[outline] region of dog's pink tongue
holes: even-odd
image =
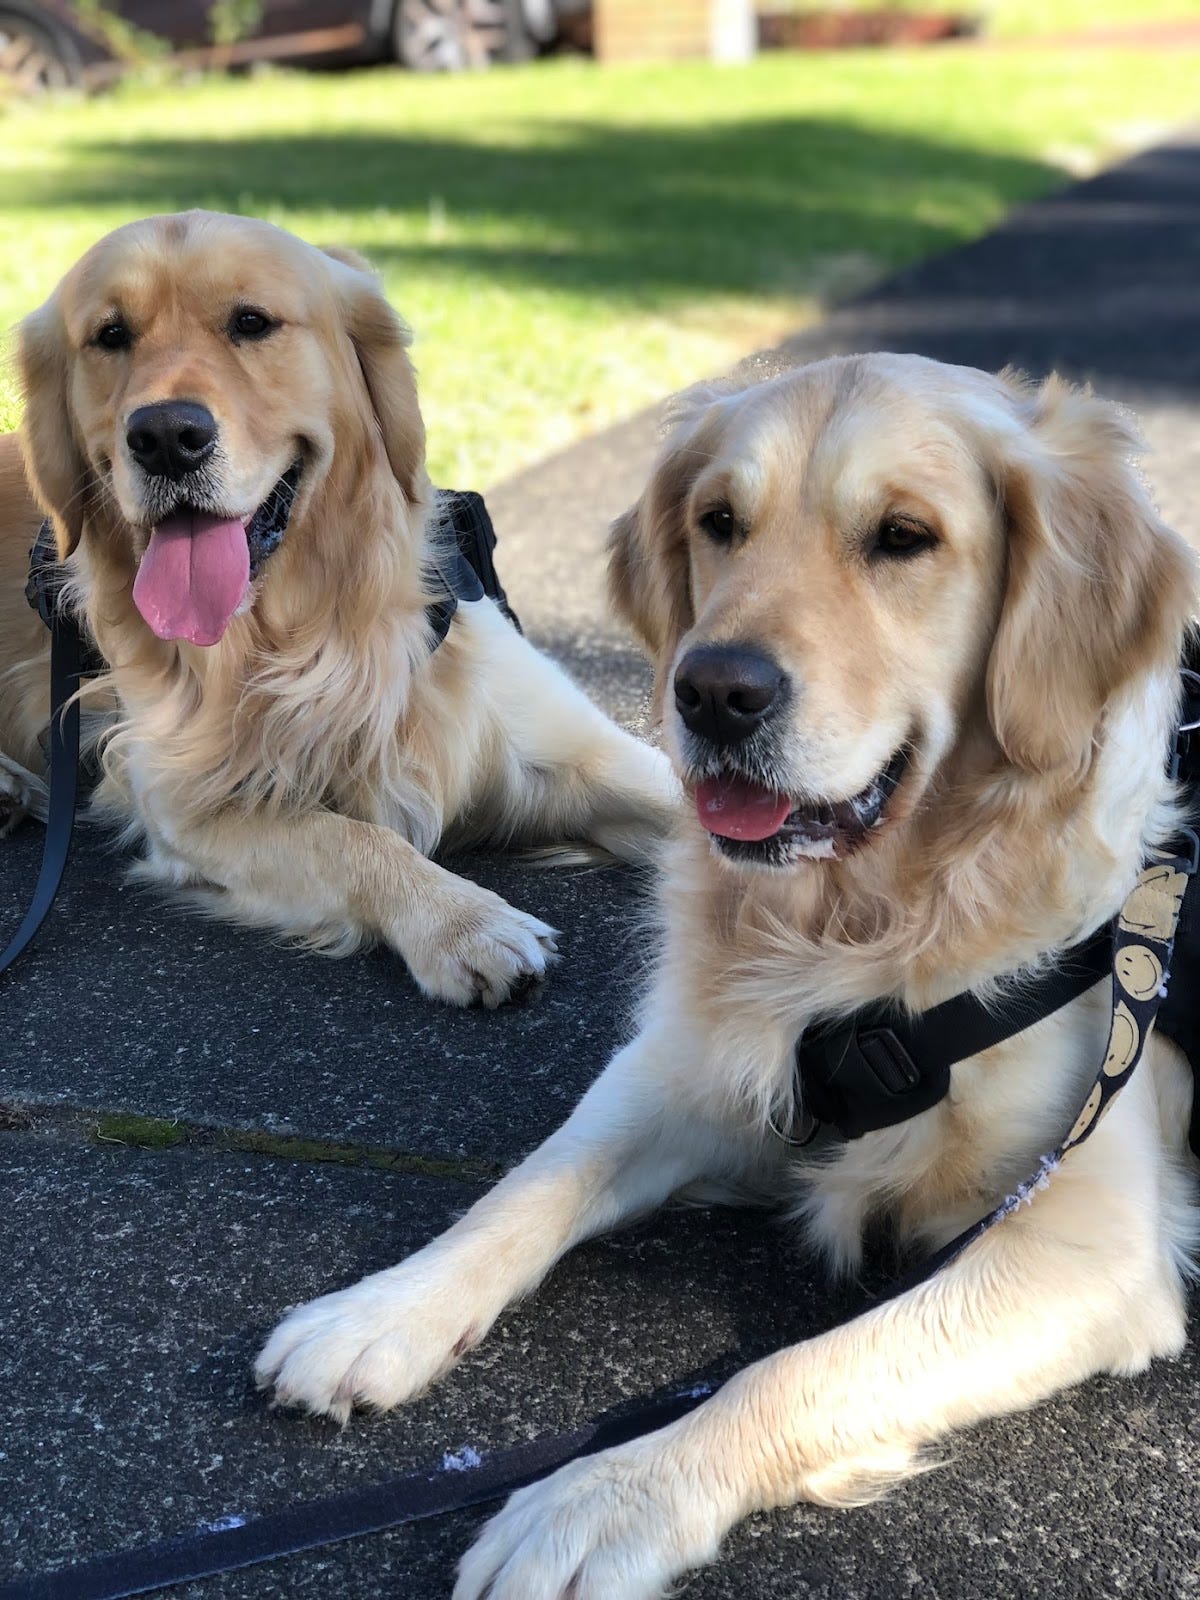
[[[711,833],[736,840],[756,841],[768,838],[777,832],[792,808],[790,799],[744,779],[733,777],[721,777],[702,781],[696,789],[696,806],[701,823]]]
[[[247,591],[249,580],[249,554],[245,525],[239,520],[225,520],[198,513],[188,513],[157,524],[139,566],[133,590],[133,598],[146,623],[161,639],[183,639],[195,645],[209,646],[219,641]]]

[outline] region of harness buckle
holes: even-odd
[[[949,1068],[939,1063],[923,1067],[915,1061],[889,1021],[895,1016],[890,1006],[869,1007],[842,1021],[808,1029],[797,1045],[796,1064],[801,1086],[801,1106],[820,1122],[833,1126],[848,1140],[906,1120],[935,1105],[949,1087]]]

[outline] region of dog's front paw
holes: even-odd
[[[689,1470],[680,1456],[653,1437],[570,1464],[541,1482],[516,1492],[463,1558],[452,1600],[657,1600],[682,1573],[713,1560],[731,1518],[722,1514],[709,1486]]]
[[[0,839],[12,831],[26,816],[33,816],[42,821],[46,821],[48,792],[43,782],[8,758],[0,754]]]
[[[477,1341],[477,1332],[465,1318],[461,1300],[439,1291],[428,1275],[401,1267],[370,1276],[354,1286],[293,1309],[274,1330],[254,1365],[258,1386],[273,1389],[277,1402],[346,1421],[355,1404],[384,1410],[416,1397]]]
[[[557,958],[557,931],[538,919],[509,905],[499,896],[476,885],[465,884],[426,923],[402,931],[397,942],[415,980],[425,995],[465,1007],[479,1002],[491,1009],[522,995],[545,978],[549,965]]]

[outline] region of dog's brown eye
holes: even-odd
[[[272,331],[276,325],[266,313],[253,308],[243,308],[232,315],[229,327],[230,335],[236,339],[261,339]]]
[[[738,530],[738,525],[733,513],[728,506],[716,506],[699,517],[699,526],[717,543],[729,543]]]
[[[886,557],[903,558],[915,556],[932,547],[937,541],[935,534],[925,524],[912,520],[892,517],[884,519],[877,529],[868,554],[874,557]]]
[[[132,343],[132,333],[126,324],[117,318],[99,329],[94,338],[94,345],[109,351],[118,351],[128,348]]]

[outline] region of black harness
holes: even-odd
[[[873,1002],[842,1018],[809,1026],[796,1044],[795,1099],[805,1123],[794,1143],[807,1144],[823,1126],[848,1140],[901,1123],[934,1107],[949,1092],[953,1065],[1014,1036],[1057,1011],[1113,972],[1115,922],[1106,924],[1066,952],[1050,972],[1015,983],[1003,998],[986,1002],[969,993],[960,994],[924,1012],[907,1014],[894,1001]],[[1157,1030],[1175,1042],[1189,1059],[1196,1082],[1190,1133],[1192,1148],[1200,1156],[1200,905],[1193,838],[1188,847],[1192,853],[1167,976],[1154,1021]],[[1179,729],[1167,764],[1193,814],[1200,804],[1200,634],[1189,635],[1181,668],[1184,694]]]
[[[483,498],[476,492],[435,490],[435,539],[431,565],[439,597],[425,609],[434,650],[446,639],[459,604],[489,598],[495,601],[512,625],[521,631],[519,620],[510,605],[499,578],[494,559],[497,537]],[[25,597],[49,629],[53,629],[64,575],[51,523],[45,521],[31,550]],[[106,670],[107,666],[91,638],[83,636],[80,669],[86,675]],[[280,541],[276,538],[269,554]]]
[[[432,648],[436,649],[447,637],[459,603],[491,598],[518,632],[522,631],[517,616],[509,604],[495,566],[496,533],[482,496],[474,491],[435,491],[438,521],[432,564],[445,595],[428,606],[426,613],[432,636]]]

